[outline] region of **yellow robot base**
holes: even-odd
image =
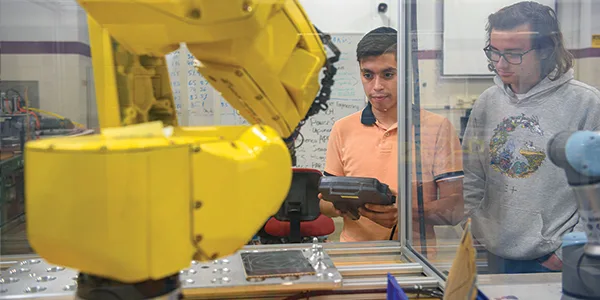
[[[25,157],[27,227],[29,240],[33,248],[50,263],[77,269],[82,272],[127,283],[161,279],[172,275],[187,267],[192,259],[204,261],[232,254],[248,242],[270,216],[276,213],[287,194],[292,179],[291,159],[286,145],[272,128],[260,126],[233,126],[190,128],[164,128],[159,122],[106,129],[100,135],[74,138],[59,138],[31,142],[26,145]]]

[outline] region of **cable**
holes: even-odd
[[[333,42],[330,35],[322,32],[316,27],[316,26],[312,25],[319,36],[323,45],[329,48],[333,54],[333,56],[327,58],[324,65],[323,76],[321,80],[321,88],[317,96],[309,108],[306,114],[293,131],[290,136],[289,136],[283,140],[288,146],[289,151],[292,153],[292,161],[296,162],[295,151],[295,141],[299,134],[301,129],[305,124],[306,120],[316,114],[321,110],[326,111],[328,108],[328,104],[334,83],[334,78],[337,72],[337,68],[334,64],[340,60],[341,52]]]
[[[16,103],[17,107],[16,106],[16,110],[22,113],[28,114],[32,115],[35,119],[36,123],[36,129],[39,130],[41,129],[41,123],[38,116],[34,112],[30,110],[26,110],[21,107],[20,102],[21,101],[19,97],[18,100]]]
[[[33,111],[36,112],[49,115],[57,118],[63,120],[68,119],[58,114],[35,108],[32,108],[28,107],[28,109]],[[26,106],[29,106],[28,97],[28,89],[25,85],[25,100]],[[83,126],[83,125],[72,120],[70,120],[74,125],[83,129],[84,128],[86,128],[86,126]]]
[[[16,108],[17,111],[26,114],[28,114],[34,117],[36,124],[36,130],[41,130],[41,123],[38,115],[36,114],[32,111],[23,109],[20,104],[21,100],[21,98],[19,97],[16,103],[17,107]],[[40,137],[36,137],[36,139],[38,138]]]
[[[304,141],[304,137],[302,133],[300,131],[298,134],[298,137],[301,137],[301,141],[299,145],[295,146],[296,149],[300,148],[303,145]]]
[[[68,120],[72,123],[77,127],[84,129],[87,127],[81,124],[56,113],[44,110],[37,108],[29,107],[28,94],[28,89],[25,85],[24,90],[25,97],[23,98],[25,102],[25,106],[22,109],[43,114],[54,117],[61,120]],[[9,89],[8,91],[12,91],[21,97],[17,90],[12,89]],[[19,100],[18,104],[20,107]]]
[[[62,120],[65,120],[68,119],[58,114],[40,109],[34,108],[26,108],[29,110],[43,114],[44,114],[55,117]],[[85,126],[81,124],[69,119],[74,125],[80,128],[86,128]]]
[[[394,234],[397,228],[397,224],[395,224],[392,229],[389,239],[390,240],[395,240],[393,239],[394,235]]]
[[[3,102],[4,102],[5,105],[3,107],[7,109],[6,113],[12,113],[13,110],[14,112],[14,108],[12,108],[11,104],[10,106],[10,101],[8,97],[6,98],[5,98]],[[4,110],[3,111],[4,113]]]

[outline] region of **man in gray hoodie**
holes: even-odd
[[[488,251],[488,267],[491,273],[522,273],[560,271],[562,267],[561,250],[562,235],[574,231],[581,231],[576,201],[563,172],[550,161],[547,155],[546,145],[549,138],[562,130],[600,130],[600,94],[598,90],[573,78],[573,57],[565,48],[554,9],[535,2],[521,2],[504,8],[489,16],[487,28],[488,44],[484,51],[489,61],[489,69],[496,73],[495,86],[488,88],[475,103],[463,138],[464,164],[464,198],[467,217],[471,217],[474,236]]]

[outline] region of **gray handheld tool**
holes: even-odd
[[[375,178],[357,177],[345,177],[327,176],[321,178],[319,184],[319,191],[322,195],[324,200],[332,202],[335,208],[343,213],[348,213],[354,220],[358,220],[360,216],[358,209],[368,203],[382,205],[393,205],[397,199],[392,193],[388,185],[381,182]]]

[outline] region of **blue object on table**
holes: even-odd
[[[481,290],[478,289],[477,293],[476,300],[489,300],[489,298],[482,293]]]
[[[409,300],[409,299],[400,286],[394,276],[391,275],[391,273],[388,273],[387,278],[388,278],[387,282],[387,300]]]
[[[389,273],[387,275],[387,300],[409,300],[408,296],[406,295],[404,291],[400,286],[394,276]],[[477,293],[476,300],[488,300],[490,299],[477,288]]]

